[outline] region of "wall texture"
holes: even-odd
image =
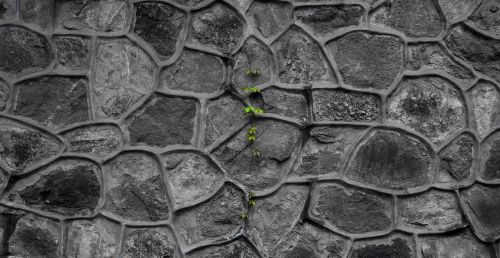
[[[494,257],[498,254],[500,234],[500,4],[499,0],[309,0],[169,0],[157,1],[107,0],[0,0],[0,191],[0,255],[20,257],[286,257],[459,258]],[[243,114],[244,107],[263,108],[261,115]],[[256,86],[262,91],[249,94],[248,86]]]

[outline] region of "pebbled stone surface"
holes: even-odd
[[[69,151],[80,153],[85,153],[99,157],[103,157],[118,150],[121,146],[122,141],[122,135],[120,129],[116,126],[104,124],[91,124],[89,125],[73,129],[62,134],[68,141],[70,146]]]
[[[75,123],[87,121],[90,118],[88,98],[88,87],[86,78],[82,77],[44,76],[17,83],[15,86],[18,92],[16,105],[12,113],[16,115],[30,118],[37,121],[41,124],[50,127],[58,129]]]
[[[481,145],[481,151],[480,155],[481,157],[480,164],[480,168],[478,172],[478,176],[488,181],[498,181],[500,178],[500,131],[496,131],[485,139]]]
[[[429,138],[433,143],[438,144],[445,140],[455,132],[466,126],[466,113],[464,101],[460,91],[454,87],[452,83],[441,77],[435,76],[427,76],[418,78],[408,77],[403,79],[396,90],[388,100],[388,120],[393,123],[405,125]]]
[[[364,11],[363,7],[359,5],[325,5],[321,6],[306,6],[295,8],[295,19],[299,22],[303,24],[315,33],[321,35],[332,33],[339,29],[347,27],[360,25]]]
[[[317,121],[334,121],[357,122],[371,122],[380,120],[381,116],[381,101],[380,97],[374,94],[369,94],[360,92],[343,90],[314,90],[312,94],[313,108],[314,119]]]
[[[263,0],[257,0],[253,1],[247,12],[247,15],[252,22],[255,30],[259,32],[260,34],[266,38],[276,37],[279,33],[285,30],[287,25],[292,22],[293,16],[293,8],[291,4],[284,2],[275,2]]]
[[[443,235],[422,237],[420,247],[417,249],[420,249],[423,257],[440,257],[444,258],[461,257],[495,257],[494,251],[485,244],[481,242],[468,230],[464,230],[450,235]]]
[[[387,257],[410,258],[415,257],[415,248],[412,240],[409,236],[400,234],[394,234],[383,238],[372,240],[365,240],[355,241],[351,250],[348,257],[351,258],[364,258],[383,257]]]
[[[256,86],[267,82],[271,79],[273,66],[273,56],[268,47],[253,37],[246,40],[240,50],[234,58],[233,81],[234,87],[241,93],[243,93],[242,87]],[[250,77],[244,74],[249,69],[258,69],[261,74],[257,77]]]
[[[56,35],[53,39],[55,45],[56,59],[59,66],[64,69],[73,70],[85,70],[89,68],[91,59],[91,42],[89,38],[78,36],[72,36]]]
[[[219,245],[215,245],[203,248],[190,253],[185,256],[187,258],[208,258],[215,257],[228,258],[232,257],[249,258],[258,258],[260,257],[253,247],[246,241],[239,239],[228,243]]]
[[[362,32],[352,32],[327,43],[326,47],[330,54],[334,59],[345,83],[352,87],[366,89],[385,90],[389,88],[402,69],[404,61],[404,46],[402,40],[396,37],[383,34],[379,34]]]
[[[472,102],[472,108],[475,119],[476,129],[480,137],[484,138],[492,128],[500,126],[500,92],[493,83],[484,81],[483,81],[475,85],[469,92],[469,96]]]
[[[500,188],[497,186],[488,186],[476,184],[473,187],[460,192],[464,202],[464,207],[475,233],[480,240],[490,242],[500,238],[500,223],[495,214],[497,214],[500,209],[500,201],[499,197],[500,193]]]
[[[74,258],[81,257],[113,257],[118,247],[118,240],[121,228],[119,224],[104,218],[100,217],[90,221],[84,220],[74,220],[69,224],[67,229],[68,247],[66,251],[66,257]]]
[[[255,106],[260,107],[268,114],[275,114],[280,116],[293,118],[300,121],[307,121],[307,97],[301,92],[290,92],[278,89],[279,88],[269,88],[258,94],[254,94],[251,96],[252,102]]]
[[[243,116],[243,110],[244,106],[240,100],[230,95],[226,95],[215,100],[209,101],[207,105],[205,120],[205,128],[204,145],[210,145],[224,137],[226,137],[241,127],[247,118]]]
[[[477,147],[477,142],[470,134],[464,134],[458,137],[453,142],[438,153],[439,157],[438,169],[436,181],[443,183],[459,183],[467,180],[474,172],[473,162],[478,152]]]
[[[133,258],[152,258],[175,257],[179,257],[179,251],[176,245],[175,238],[172,232],[166,228],[162,227],[160,228],[143,228],[127,229],[126,235],[124,241],[124,245],[122,253],[122,257]]]

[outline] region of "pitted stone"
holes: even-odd
[[[56,56],[58,65],[65,69],[72,70],[86,70],[90,67],[91,47],[91,39],[81,36],[74,36],[58,35],[53,38],[56,50]]]
[[[500,131],[498,130],[493,133],[484,140],[481,145],[480,164],[480,168],[478,174],[479,177],[485,180],[490,181],[500,181]]]
[[[9,20],[14,19],[16,18],[17,8],[17,0],[4,0],[0,2],[0,20]]]
[[[198,206],[178,212],[174,220],[175,229],[180,242],[186,246],[190,246],[202,243],[206,243],[224,239],[234,235],[244,226],[244,220],[240,219],[240,215],[245,212],[245,195],[241,190],[230,184],[226,184],[214,197]]]
[[[246,138],[249,125],[213,152],[215,157],[219,161],[230,177],[244,185],[251,190],[258,191],[268,189],[276,185],[284,176],[295,157],[301,142],[301,133],[296,127],[286,123],[272,120],[263,120],[253,123],[257,130],[256,141],[250,144]],[[256,149],[260,155],[255,155]]]
[[[344,237],[313,225],[309,223],[302,224],[297,224],[293,231],[287,234],[282,241],[273,251],[271,257],[281,258],[296,257],[318,258],[322,257],[337,258],[345,257],[347,253],[349,241]]]
[[[120,129],[116,126],[108,124],[91,124],[73,129],[62,134],[68,141],[70,146],[69,151],[79,153],[85,153],[99,157],[103,157],[113,152],[116,152],[121,147],[122,139],[122,135]]]
[[[399,38],[390,35],[369,33],[365,32],[351,32],[341,37],[328,42],[326,46],[336,63],[345,83],[349,86],[364,89],[386,90],[390,87],[397,76],[403,70],[404,54],[404,42]]]
[[[478,151],[476,146],[477,142],[470,134],[462,134],[449,145],[439,152],[438,172],[436,179],[438,183],[460,183],[468,179],[474,172],[473,164],[474,160],[477,156]]]
[[[162,70],[161,77],[160,89],[166,89],[200,93],[217,93],[224,90],[225,65],[222,59],[215,55],[187,49],[184,49],[180,57],[176,62]]]
[[[369,133],[354,152],[347,169],[347,178],[355,181],[360,182],[378,187],[394,190],[406,190],[426,185],[432,182],[433,176],[431,167],[432,165],[431,159],[432,159],[431,149],[417,137],[397,131],[386,130],[379,129]]]
[[[233,81],[234,87],[241,93],[243,92],[242,87],[249,87],[259,85],[267,82],[271,79],[271,75],[273,67],[273,57],[271,52],[268,47],[253,37],[246,40],[242,47],[234,58]],[[261,73],[256,77],[248,77],[245,73],[248,69],[257,69]]]
[[[165,170],[165,179],[170,187],[174,204],[174,206],[185,206],[185,205],[205,198],[214,194],[223,185],[224,175],[209,158],[193,152],[184,152],[182,153],[175,153],[164,155],[163,159]]]
[[[393,216],[392,212],[393,206],[392,198],[388,196],[382,196],[376,195],[370,192],[359,190],[336,183],[320,183],[314,187],[308,213],[314,219],[320,221],[332,229],[339,230],[352,234],[357,234],[379,232],[389,230],[392,224]]]
[[[193,14],[190,31],[187,42],[200,44],[206,47],[213,48],[221,52],[232,52],[242,41],[245,24],[241,17],[233,9],[222,3],[217,2],[206,8]]]
[[[434,257],[441,258],[468,257],[491,257],[491,258],[495,257],[494,251],[492,248],[481,242],[468,230],[464,230],[447,235],[425,236],[420,238],[418,250],[420,250],[424,258],[430,258]]]
[[[466,126],[466,113],[464,101],[460,91],[454,87],[451,82],[443,78],[436,76],[416,77],[418,78],[409,77],[405,78],[399,85],[397,90],[392,94],[388,100],[388,120],[392,123],[405,125],[429,138],[433,143],[438,144],[444,141],[455,132]]]
[[[393,234],[388,236],[381,238],[376,239],[360,240],[355,241],[351,250],[348,257],[351,258],[373,258],[377,257],[398,258],[411,258],[416,257],[416,253],[413,241],[410,236],[401,234]]]
[[[96,48],[92,70],[92,92],[94,100],[94,109],[96,117],[101,118],[106,118],[119,119],[135,104],[143,97],[151,92],[154,87],[154,75],[156,71],[156,66],[148,55],[140,48],[128,39],[120,38],[116,39],[101,39],[96,42]]]
[[[298,27],[293,26],[276,41],[273,45],[277,58],[278,77],[280,82],[297,86],[298,84],[332,83],[332,74],[326,58],[317,42],[314,40]]]
[[[381,118],[381,99],[378,95],[354,91],[339,89],[341,90],[313,90],[312,96],[314,121],[333,121],[356,122],[370,122],[379,121]]]
[[[13,257],[36,258],[52,258],[58,256],[58,250],[62,240],[60,236],[61,226],[59,223],[53,220],[42,217],[36,216],[32,214],[28,214],[17,221],[17,222],[10,238],[6,243],[8,246],[9,254]]]
[[[52,52],[50,44],[46,38],[37,32],[19,26],[7,25],[0,25],[0,35],[3,35],[0,39],[0,61],[0,70],[12,74],[24,74],[36,72],[43,70],[51,64],[52,60]]]
[[[500,37],[500,12],[499,14],[500,6],[500,2],[493,0],[483,0],[478,8],[474,12],[469,19],[474,25],[480,29],[497,37]]]
[[[445,43],[452,54],[466,61],[471,64],[473,68],[497,81],[500,81],[500,60],[498,56],[500,52],[500,40],[491,38],[478,33],[463,25],[459,25],[450,29],[448,35],[445,39]]]
[[[106,202],[104,206],[105,210],[112,212],[128,220],[141,221],[154,221],[167,220],[169,217],[169,209],[167,195],[167,190],[162,181],[161,170],[160,165],[156,159],[149,155],[141,152],[124,152],[106,163],[104,167],[104,179],[106,183]]]
[[[130,136],[131,145],[147,145],[155,147],[165,147],[168,145],[182,144],[187,145],[191,144],[194,131],[194,126],[197,109],[197,104],[195,100],[190,98],[186,98],[165,96],[154,96],[140,109],[133,113],[128,119],[128,129]]]
[[[475,119],[476,129],[482,139],[488,134],[490,130],[500,125],[500,92],[493,83],[484,81],[482,81],[472,88],[469,92],[469,96],[472,102],[472,108]]]
[[[309,137],[303,147],[296,163],[295,168],[291,174],[293,176],[301,176],[332,175],[339,175],[340,177],[342,167],[347,157],[349,151],[352,145],[363,132],[363,127],[349,126],[320,126],[312,128],[309,132]]]
[[[254,106],[262,108],[266,113],[279,115],[281,116],[293,118],[303,122],[307,120],[307,108],[308,104],[306,95],[302,92],[287,91],[276,88],[269,88],[264,90],[259,94],[254,94],[250,96],[252,100],[251,101],[254,105]]]
[[[269,38],[277,36],[280,33],[292,22],[293,14],[293,8],[291,4],[285,2],[275,1],[275,2],[263,0],[257,0],[253,1],[250,7],[247,12],[247,15],[252,22],[255,28],[260,34],[266,38]]]
[[[159,227],[155,228],[141,228],[127,229],[124,241],[122,255],[121,257],[128,258],[175,258],[180,257],[179,250],[177,247],[175,238],[170,229],[163,227]]]
[[[54,136],[26,125],[22,124],[10,119],[0,117],[0,147],[0,162],[11,172],[15,174],[24,172],[53,158],[63,151],[64,147],[61,141]]]
[[[16,105],[13,109],[12,113],[19,116],[27,117],[36,121],[43,125],[57,129],[76,123],[86,121],[90,119],[90,109],[88,101],[88,90],[87,79],[84,77],[44,76],[43,76],[23,81],[15,85],[18,92]]]
[[[305,206],[308,195],[308,187],[305,185],[284,185],[271,196],[256,199],[256,204],[251,210],[249,214],[249,225],[247,229],[250,238],[263,253],[269,254],[287,233],[291,232]]]
[[[204,143],[206,145],[210,145],[224,137],[226,137],[242,126],[247,119],[243,114],[243,110],[244,106],[241,101],[236,98],[229,95],[227,95],[215,100],[208,101],[206,112],[205,136]]]
[[[488,186],[479,184],[475,184],[471,188],[461,191],[461,196],[464,201],[464,209],[468,214],[468,218],[473,228],[475,233],[482,241],[491,242],[500,239],[500,222],[497,215],[500,211],[500,187],[496,186]]]
[[[439,35],[443,29],[445,24],[444,18],[441,17],[439,8],[437,4],[434,0],[414,0],[410,1],[404,0],[394,0],[383,5],[372,13],[370,17],[370,23],[389,27],[402,32],[411,37],[435,37]]]
[[[242,239],[238,239],[231,242],[218,245],[214,245],[197,250],[193,252],[189,253],[184,257],[189,258],[213,258],[211,257],[226,258],[238,257],[241,258],[260,258],[260,256],[252,245],[246,241]]]
[[[156,50],[158,54],[166,58],[171,57],[175,52],[181,31],[186,21],[186,14],[181,10],[170,5],[161,3],[142,3],[135,3],[136,12],[135,13],[135,21],[134,32],[147,42]]]
[[[70,258],[87,257],[96,257],[109,258],[114,257],[116,251],[119,243],[118,242],[121,228],[119,224],[104,218],[100,217],[92,220],[75,220],[70,223],[67,228],[67,236],[68,246],[66,250],[66,257]]]
[[[325,35],[336,32],[338,29],[360,25],[364,14],[364,10],[362,6],[356,5],[342,4],[344,5],[331,5],[309,6],[300,6],[295,9],[295,19],[299,22],[303,24],[311,30],[317,35]]]
[[[52,26],[53,20],[52,22],[53,14],[53,1],[25,0],[21,0],[19,3],[19,14],[21,19],[26,23],[40,26],[43,29],[45,29]]]
[[[455,23],[467,19],[474,11],[478,7],[482,0],[438,0],[443,13],[449,23]]]
[[[100,169],[96,163],[85,160],[73,158],[60,159],[39,171],[27,177],[19,179],[12,184],[12,188],[5,194],[4,201],[14,204],[26,206],[31,208],[67,216],[88,216],[94,214],[99,204],[101,195]]]
[[[1,80],[0,81],[0,111],[4,111],[6,107],[11,94],[10,92],[10,88],[5,81]]]
[[[77,30],[106,33],[124,33],[128,32],[130,10],[126,0],[95,0],[91,1],[83,0],[70,1],[60,0],[56,0],[56,20],[55,24],[56,28],[68,30]]]

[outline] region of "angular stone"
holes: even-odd
[[[167,190],[162,181],[161,174],[160,164],[151,156],[141,152],[124,152],[106,163],[104,167],[104,179],[107,185],[106,192],[106,202],[104,208],[106,210],[115,213],[128,220],[143,221],[154,221],[167,220],[169,217],[169,209],[167,195]]]
[[[437,71],[445,73],[460,81],[464,85],[461,87],[466,87],[473,81],[475,77],[473,73],[465,67],[451,58],[440,45],[431,43],[423,43],[425,44],[410,45],[408,49],[408,60],[405,66],[409,69],[422,72],[423,73],[431,73]]]
[[[129,119],[129,124],[128,128],[130,135],[130,140],[132,145],[148,145],[156,147],[164,147],[168,145],[173,145],[178,144],[189,145],[192,140],[197,109],[197,104],[194,99],[177,97],[155,96],[148,101],[142,108],[134,113]]]
[[[282,90],[278,88],[269,88],[258,94],[254,94],[250,96],[252,102],[254,106],[262,108],[266,113],[279,115],[296,119],[300,121],[307,121],[307,108],[308,104],[306,95],[303,93],[299,93]]]
[[[498,220],[498,215],[500,211],[500,187],[496,186],[489,186],[476,184],[468,189],[461,191],[461,195],[464,201],[464,209],[468,216],[468,218],[474,229],[475,234],[483,241],[490,242],[500,239],[500,220]]]
[[[469,92],[469,96],[472,102],[472,107],[475,118],[476,129],[480,137],[484,138],[492,128],[500,126],[500,93],[494,84],[486,81],[482,81],[472,88]]]
[[[6,118],[0,117],[0,162],[11,172],[15,174],[27,171],[45,162],[54,158],[63,151],[64,147],[62,142],[56,137]]]
[[[156,228],[150,228],[128,229],[124,241],[122,249],[122,257],[127,258],[154,258],[179,257],[179,251],[176,245],[176,241],[174,235],[169,229],[162,227],[158,227]]]
[[[248,216],[249,224],[247,231],[250,238],[262,252],[268,254],[282,240],[283,236],[291,231],[296,223],[304,208],[308,197],[308,187],[305,185],[285,185],[272,195],[267,197],[257,199],[256,204],[251,210]]]
[[[260,120],[253,124],[257,128],[256,141],[250,144],[247,139],[247,134],[248,126],[220,147],[214,152],[214,156],[218,159],[222,167],[226,170],[230,177],[244,185],[248,188],[257,191],[267,189],[277,184],[287,171],[297,153],[301,140],[301,133],[296,127],[286,123],[272,120]],[[261,155],[255,155],[256,150]]]
[[[478,174],[480,178],[490,181],[500,181],[500,131],[496,131],[485,139],[481,145],[481,151],[480,158],[481,156],[480,164],[480,168]]]
[[[398,258],[412,258],[416,257],[413,241],[409,236],[401,234],[394,234],[385,237],[372,240],[359,240],[355,241],[353,246],[349,254],[348,258],[373,258],[377,257]]]
[[[271,51],[262,43],[253,37],[246,40],[242,47],[234,58],[233,81],[234,87],[241,93],[243,93],[243,87],[249,87],[259,85],[267,82],[271,79],[271,75],[273,66],[273,57]],[[245,75],[248,69],[256,69],[261,73],[257,77]]]
[[[89,216],[93,214],[98,206],[100,201],[101,184],[100,179],[100,170],[97,164],[86,160],[74,158],[65,158],[52,163],[40,171],[25,178],[19,179],[13,183],[12,187],[2,200],[13,204],[27,206],[31,208],[68,216]]]
[[[68,151],[80,153],[85,153],[99,157],[103,157],[120,149],[122,141],[122,135],[120,129],[116,126],[109,124],[93,124],[73,129],[62,134],[68,141],[70,147]]]
[[[411,1],[403,0],[393,0],[373,12],[370,17],[371,23],[386,26],[402,32],[411,37],[434,37],[440,34],[445,24],[445,20],[441,17],[439,8],[434,0],[415,0]]]
[[[474,12],[469,18],[476,27],[493,35],[499,38],[500,34],[500,3],[495,0],[484,0],[478,8]]]
[[[146,53],[128,39],[102,39],[97,42],[95,60],[92,68],[94,107],[97,118],[110,118],[117,119],[127,112],[132,105],[139,101],[142,97],[151,92],[154,87],[154,77],[156,66]]]
[[[424,193],[416,195],[402,197],[399,199],[397,208],[398,212],[399,223],[404,226],[416,231],[429,233],[449,231],[466,225],[465,219],[460,210],[459,203],[453,192],[446,192],[431,190]]]
[[[456,23],[463,20],[467,19],[478,6],[482,0],[438,0],[440,5],[443,13],[449,23]]]
[[[369,133],[363,142],[361,142],[355,151],[348,165],[347,172],[347,176],[349,179],[378,187],[394,190],[407,190],[416,187],[423,186],[432,182],[433,177],[431,169],[432,150],[424,143],[419,139],[411,135],[397,131],[383,130],[376,130]]]
[[[0,20],[7,20],[14,19],[16,18],[17,6],[17,0],[1,0],[0,3]]]
[[[10,89],[6,82],[2,80],[0,80],[0,111],[2,111],[6,108],[10,95]]]
[[[177,61],[163,70],[160,77],[161,77],[160,89],[168,90],[166,89],[202,93],[216,93],[222,91],[224,86],[224,80],[226,69],[223,61],[219,56],[187,49],[184,49],[181,55]]]
[[[92,31],[105,33],[116,32],[114,33],[127,32],[128,28],[128,23],[130,12],[127,1],[121,0],[93,0],[95,1],[80,0],[72,1],[56,0],[56,20],[55,25],[58,29]]]
[[[50,127],[58,129],[70,125],[74,123],[83,122],[90,118],[90,114],[88,100],[88,87],[86,78],[82,77],[45,76],[35,78],[23,81],[15,86],[18,90],[17,102],[12,112],[16,115],[30,118],[37,121],[41,124]]]
[[[396,37],[387,35],[362,32],[352,32],[330,42],[326,46],[336,63],[345,83],[352,87],[367,89],[385,90],[389,88],[395,79],[402,70],[404,54],[404,44],[402,40]]]
[[[243,123],[247,120],[243,113],[244,106],[240,100],[229,95],[228,96],[224,96],[215,100],[208,101],[206,112],[205,124],[205,134],[204,145],[210,145],[219,140],[229,135],[242,126]]]
[[[230,52],[236,48],[241,41],[243,37],[244,28],[245,24],[241,17],[231,8],[224,4],[220,3],[216,3],[201,11],[194,12],[191,24],[190,33],[188,40],[189,42],[202,45],[206,47],[210,47],[222,52]]]
[[[160,55],[166,58],[170,58],[175,52],[179,40],[179,36],[184,24],[186,21],[186,15],[183,11],[168,4],[156,3],[135,3],[136,10],[135,15],[135,22],[134,31],[154,48],[158,53]]]
[[[288,233],[280,244],[275,248],[271,254],[271,257],[283,258],[288,257],[300,257],[317,258],[323,257],[340,258],[346,256],[348,249],[348,241],[346,238],[321,228],[315,226],[309,223],[305,223],[303,224],[298,224],[292,232]]]
[[[244,226],[244,220],[240,219],[240,215],[245,211],[245,198],[244,193],[233,185],[227,184],[213,197],[209,200],[201,204],[190,209],[180,211],[174,219],[174,223],[177,235],[181,243],[186,246],[190,246],[202,243],[206,243],[224,239],[234,235]]]
[[[3,193],[7,186],[10,179],[10,174],[5,170],[1,168],[0,169],[0,194],[4,194]],[[0,241],[1,239],[1,225],[0,227]],[[0,249],[0,256],[1,254],[1,247]],[[1,217],[1,212],[0,215]]]
[[[214,245],[197,250],[187,254],[185,257],[188,258],[210,258],[214,257],[223,258],[230,258],[234,257],[245,258],[257,258],[262,257],[258,253],[249,242],[242,239],[238,239],[231,242],[218,245]]]
[[[72,258],[85,257],[96,257],[109,258],[114,257],[118,244],[121,228],[119,224],[104,218],[99,217],[92,220],[75,220],[70,223],[67,230],[68,247],[66,250],[66,257]]]
[[[42,217],[37,216],[30,214],[19,219],[11,236],[8,242],[8,248],[10,257],[39,258],[49,258],[58,257],[58,249],[61,242],[60,236],[61,226],[55,221]]]
[[[277,56],[278,74],[280,82],[294,85],[301,84],[326,83],[330,82],[333,76],[331,73],[328,63],[319,45],[310,37],[298,27],[294,26],[281,36],[279,40],[272,44]]]
[[[438,175],[437,173],[436,181],[442,183],[459,183],[464,181],[474,174],[473,163],[474,158],[477,156],[477,141],[470,134],[462,134],[448,146],[439,152]]]
[[[0,49],[3,49],[0,53],[0,70],[12,74],[25,74],[40,71],[48,67],[52,60],[52,52],[50,44],[44,36],[33,31],[20,26],[2,25],[0,28]]]
[[[362,20],[364,13],[363,7],[359,5],[348,5],[330,5],[308,6],[301,6],[295,9],[295,19],[317,34],[322,35],[335,32],[339,29],[351,26],[358,26]]]
[[[314,90],[312,94],[314,120],[319,121],[334,121],[357,122],[368,122],[379,121],[381,118],[381,98],[377,95],[354,91],[342,90]]]
[[[213,195],[223,184],[224,180],[224,175],[209,158],[193,152],[183,152],[181,153],[174,153],[165,155],[163,158],[165,170],[165,179],[169,185],[173,200],[175,206],[181,207],[197,201],[205,199],[209,196]]]
[[[79,36],[71,36],[59,35],[52,38],[56,48],[56,54],[58,65],[65,69],[74,70],[87,70],[90,65],[91,47],[91,43],[90,39],[85,37]]]
[[[8,241],[17,222],[23,215],[26,215],[26,212],[17,209],[13,209],[2,206],[0,209],[0,240],[4,243],[8,243]],[[0,255],[5,256],[9,255],[8,244],[5,244],[0,247]],[[34,215],[29,215],[32,216]]]
[[[19,4],[19,11],[20,17],[25,23],[34,24],[39,26],[44,29],[52,25],[52,21],[53,13],[52,15],[53,6],[53,2],[49,0],[48,1],[30,0],[20,0]]]
[[[492,248],[481,242],[468,230],[464,231],[460,231],[455,233],[445,235],[429,236],[421,237],[418,250],[421,250],[422,256],[425,258],[444,258],[467,257],[495,257],[494,251]]]
[[[469,28],[462,25],[451,28],[445,40],[446,44],[451,53],[468,62],[479,72],[491,77],[493,79],[500,81],[500,60],[498,56],[500,52],[500,40],[484,36],[473,31]]]
[[[270,38],[276,36],[281,32],[292,22],[293,14],[293,8],[291,4],[283,2],[274,2],[262,0],[255,0],[251,5],[247,12],[247,15],[252,22],[257,31],[266,38]]]
[[[295,169],[290,173],[294,176],[311,176],[331,174],[332,175],[340,175],[342,166],[352,145],[363,132],[363,127],[347,126],[321,126],[312,128],[309,132],[309,136],[310,136],[302,148],[301,152],[296,162]]]
[[[363,191],[341,185],[337,183],[320,183],[314,187],[308,213],[313,218],[320,221],[332,229],[339,230],[352,234],[359,234],[373,232],[378,232],[388,230],[391,226],[393,218],[392,210],[393,208],[393,200],[387,196],[379,196],[367,191]]]
[[[425,77],[407,77],[400,83],[397,90],[392,94],[388,100],[388,120],[393,123],[405,125],[429,138],[433,143],[438,144],[446,140],[449,136],[458,131],[466,125],[466,112],[463,99],[460,91],[449,81],[437,76],[427,76]]]

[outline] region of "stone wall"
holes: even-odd
[[[498,257],[500,233],[500,6],[499,0],[173,0],[151,1],[118,0],[0,0],[0,191],[0,256],[40,257],[258,257],[449,258]],[[243,114],[244,107],[264,110],[264,114]]]

